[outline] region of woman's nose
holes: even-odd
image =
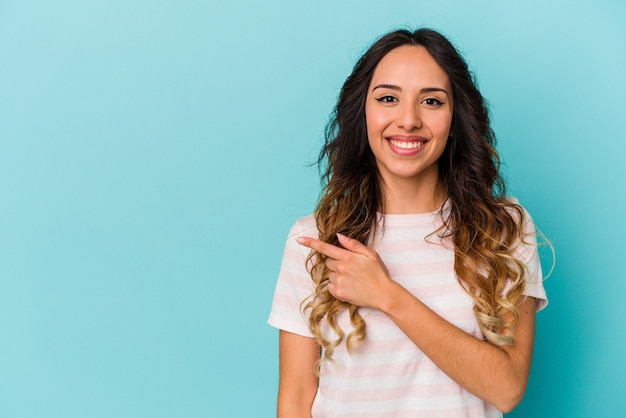
[[[398,126],[403,128],[407,131],[411,131],[415,129],[419,129],[422,125],[421,118],[420,119],[419,109],[417,105],[407,103],[399,109],[398,121],[397,122]]]

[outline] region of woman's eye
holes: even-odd
[[[428,98],[424,100],[423,99],[423,103],[429,106],[439,106],[443,104],[444,103],[435,98]]]
[[[396,98],[392,96],[383,96],[379,98],[374,99],[382,103],[392,103],[396,101]]]

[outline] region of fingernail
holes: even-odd
[[[298,243],[301,244],[305,244],[305,239],[302,237],[298,237],[297,240]]]

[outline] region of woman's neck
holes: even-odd
[[[391,184],[387,183],[383,183],[384,205],[384,212],[388,214],[409,214],[426,213],[436,211],[442,207],[447,198],[447,194],[439,182],[396,181]]]

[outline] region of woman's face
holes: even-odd
[[[423,46],[407,46],[396,48],[383,57],[376,68],[367,93],[365,109],[368,139],[382,177],[386,185],[396,184],[400,180],[413,180],[417,182],[431,182],[434,188],[438,180],[438,160],[445,149],[448,138],[451,134],[451,124],[453,112],[453,100],[451,86],[448,76]]]

